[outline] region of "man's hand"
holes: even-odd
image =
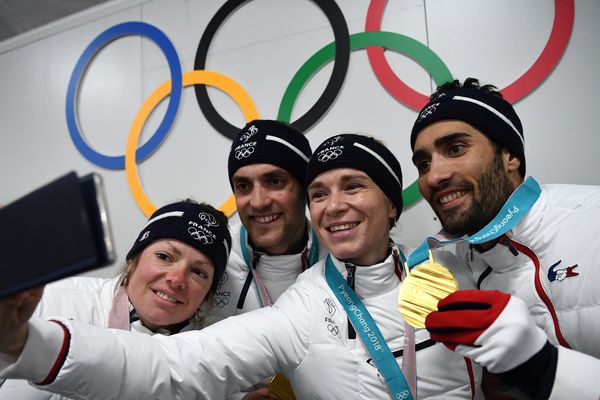
[[[0,300],[0,352],[16,359],[19,357],[25,345],[28,333],[28,327],[27,322],[33,313],[43,294],[43,287],[25,291]]]
[[[438,311],[430,313],[426,319],[425,323],[432,340],[444,343],[447,347],[485,367],[507,384],[518,388],[532,398],[544,399],[549,397],[554,383],[557,366],[558,349],[549,343],[546,335],[533,321],[524,302],[519,298],[498,291],[462,290],[451,294],[439,302]]]
[[[547,341],[547,336],[533,321],[524,302],[519,298],[498,291],[462,290],[451,294],[439,302],[437,311],[429,314],[425,323],[433,341],[443,342],[449,348],[487,368],[491,373],[501,373],[511,370],[527,361],[544,347]]]

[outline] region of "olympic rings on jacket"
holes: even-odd
[[[141,22],[126,22],[114,26],[104,31],[91,42],[84,51],[77,62],[68,85],[66,104],[66,117],[68,129],[73,142],[81,154],[92,163],[107,169],[123,169],[125,165],[125,156],[110,156],[104,155],[92,149],[84,140],[77,123],[75,106],[80,80],[88,65],[97,52],[111,41],[126,35],[142,35],[154,41],[164,53],[167,59],[173,85],[173,89],[166,112],[159,126],[154,134],[137,152],[137,160],[142,161],[154,152],[164,139],[169,131],[175,119],[181,98],[182,88],[182,72],[179,58],[173,45],[164,33],[157,28],[149,24]]]
[[[145,193],[140,183],[134,153],[145,122],[153,110],[165,97],[171,93],[172,81],[167,81],[160,86],[147,98],[137,114],[132,124],[126,145],[125,166],[128,183],[133,196],[138,206],[148,218],[156,209]],[[224,75],[213,71],[190,71],[183,74],[183,81],[181,87],[200,84],[210,85],[220,89],[231,97],[240,108],[247,122],[260,117],[255,106],[247,92],[236,82]],[[229,217],[235,210],[235,200],[233,194],[218,208]]]
[[[574,0],[554,0],[555,16],[551,33],[546,46],[536,61],[523,75],[501,91],[505,99],[511,103],[516,102],[531,92],[543,82],[557,64],[565,50],[572,30],[574,18]],[[403,82],[390,67],[385,57],[383,48],[372,47],[367,49],[368,58],[372,68],[381,84],[396,99],[414,110],[418,111],[428,102],[428,96],[418,93]],[[372,0],[368,8],[365,27],[365,31],[380,31],[381,23],[387,0]]]
[[[342,12],[334,0],[313,0],[324,13],[328,19],[333,29],[336,49],[334,65],[332,73],[324,91],[314,105],[302,116],[298,120],[291,123],[291,125],[303,132],[307,130],[325,114],[337,96],[344,82],[349,62],[350,49],[348,28]],[[239,6],[248,0],[229,0],[218,10],[209,23],[202,36],[197,49],[194,65],[194,70],[203,70],[206,66],[206,60],[209,46],[216,32],[227,17]],[[240,129],[234,126],[221,117],[211,103],[205,86],[195,86],[196,97],[200,108],[209,122],[216,130],[229,139],[233,139]]]
[[[443,62],[431,49],[414,39],[397,33],[377,31],[356,33],[350,36],[350,42],[351,50],[366,48],[370,46],[380,46],[400,52],[410,56],[427,70],[438,85],[453,79],[451,73]],[[277,119],[284,121],[289,121],[294,103],[301,89],[311,76],[333,58],[335,51],[335,43],[331,43],[318,51],[305,62],[295,74],[287,88],[281,101]],[[403,190],[403,200],[406,208],[421,198],[418,188],[417,180]]]

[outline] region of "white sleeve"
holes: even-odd
[[[50,384],[37,387],[75,399],[122,399],[145,398],[166,399],[179,398],[212,399],[224,398],[278,372],[293,369],[303,359],[305,342],[293,331],[297,328],[291,323],[290,312],[284,312],[280,307],[269,307],[227,319],[200,331],[190,331],[171,336],[151,335],[86,325],[67,320],[61,321],[68,329],[71,335],[67,356],[54,381]],[[12,368],[21,372],[19,376],[7,376],[35,380],[47,373],[49,364],[45,364],[42,375],[28,373],[28,369],[40,360],[40,356],[24,353]],[[54,340],[51,344],[41,338],[39,343],[27,343],[40,348],[48,347],[54,349],[61,345]],[[44,331],[51,322],[32,326],[32,332]]]
[[[586,400],[586,399],[595,400],[600,399],[600,360],[591,356],[559,346],[558,349],[558,358],[556,374],[551,394],[549,399],[555,400],[568,398]]]
[[[4,378],[21,379],[27,379],[34,382],[43,382],[54,369],[59,367],[59,365],[55,365],[65,342],[65,332],[61,326],[56,323],[36,318],[32,318],[29,322],[27,341],[22,353],[18,359],[11,364],[9,357],[3,356],[0,365],[0,377]]]

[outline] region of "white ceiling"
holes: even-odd
[[[65,17],[104,2],[107,0],[0,0],[0,42],[59,19]]]

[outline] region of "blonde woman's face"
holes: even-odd
[[[155,242],[144,249],[139,256],[137,264],[128,267],[129,277],[127,292],[130,300],[143,324],[150,329],[166,328],[189,319],[193,316],[209,292],[213,281],[214,273],[214,266],[208,257],[196,249],[182,242],[172,239],[163,239]]]

